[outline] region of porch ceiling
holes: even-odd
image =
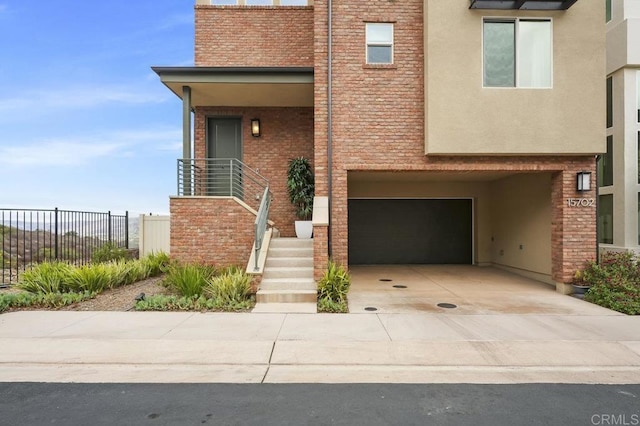
[[[268,107],[314,107],[314,79],[313,68],[305,67],[281,68],[266,67],[258,68],[242,67],[238,68],[222,67],[152,67],[167,87],[182,99],[183,86],[189,86],[191,90],[191,107],[210,106],[223,106],[236,107],[245,106]]]

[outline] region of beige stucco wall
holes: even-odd
[[[603,82],[605,73],[605,9],[602,2],[595,0],[579,1],[566,11],[518,11],[470,10],[468,0],[425,0],[424,28],[425,48],[425,149],[427,154],[586,154],[599,153],[605,151],[605,86]],[[553,23],[553,89],[483,88],[482,68],[482,22],[484,16],[499,16],[551,18]]]
[[[489,182],[452,182],[430,181],[355,181],[350,179],[348,189],[350,198],[472,198],[474,202],[474,264],[487,264],[491,262],[491,233],[489,191]]]
[[[493,240],[491,246],[492,260],[494,264],[536,273],[551,277],[551,253],[551,174],[542,174],[515,175],[492,182],[490,186],[490,209],[492,236]]]

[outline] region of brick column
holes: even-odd
[[[595,166],[593,159],[589,157],[584,161],[572,162],[569,168],[563,171],[555,173],[552,177],[552,278],[556,284],[557,291],[567,295],[572,291],[570,285],[576,270],[583,268],[586,262],[595,259],[596,251],[596,233]],[[577,192],[577,174],[581,171],[592,171],[591,191]]]
[[[314,279],[316,282],[321,279],[326,269],[328,262],[328,226],[324,225],[320,226],[314,226],[313,234],[314,262]]]

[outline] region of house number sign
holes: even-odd
[[[595,206],[595,199],[593,198],[569,198],[568,197],[567,202],[568,207],[591,207]]]

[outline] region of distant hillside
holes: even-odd
[[[93,221],[63,222],[58,222],[58,233],[60,237],[67,234],[83,237],[94,237],[100,240],[108,240],[109,228],[106,220],[97,220]],[[13,221],[6,220],[3,224],[0,219],[0,226],[4,227],[4,233],[7,237],[11,230],[27,231],[26,235],[40,231],[44,231],[53,235],[55,231],[55,224],[50,222],[41,221],[37,222]],[[139,218],[137,217],[129,217],[129,244],[130,248],[137,248],[139,237]],[[120,228],[115,220],[112,226],[112,234],[116,240],[119,235],[124,235],[125,230]]]

